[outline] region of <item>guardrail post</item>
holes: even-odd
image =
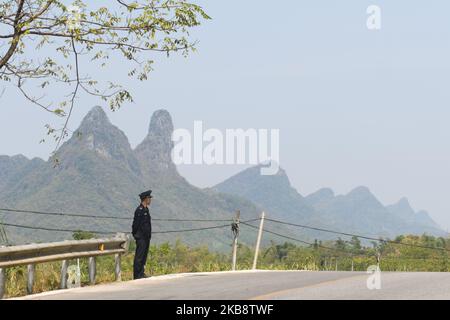
[[[4,296],[6,287],[6,270],[4,268],[0,268],[0,298],[1,300]]]
[[[61,289],[66,289],[67,287],[67,276],[68,266],[68,262],[67,260],[63,260],[62,262],[61,269],[60,288]]]
[[[121,256],[120,254],[116,254],[115,257],[115,279],[116,281],[120,281],[122,280],[121,269]]]
[[[27,267],[27,294],[32,294],[33,292],[34,283],[35,265],[33,264],[29,264]]]
[[[89,280],[91,285],[93,285],[95,284],[96,272],[96,261],[95,257],[89,257],[88,267],[89,271]]]

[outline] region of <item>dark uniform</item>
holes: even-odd
[[[151,222],[151,218],[149,209],[140,204],[135,211],[134,218],[132,226],[132,234],[136,241],[136,250],[134,260],[134,279],[139,279],[145,277],[144,271],[149,249],[152,230]],[[141,199],[147,197],[145,196],[150,196],[151,190],[150,192],[144,193],[140,195]]]

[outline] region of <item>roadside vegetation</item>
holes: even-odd
[[[376,265],[379,253],[381,271],[422,272],[450,272],[449,254],[450,246],[450,239],[439,238],[424,235],[422,236],[400,236],[394,240],[408,245],[402,245],[391,243],[381,245],[373,243],[362,245],[359,239],[355,237],[348,241],[341,240],[325,242],[316,241],[311,247],[300,246],[289,242],[281,243],[274,243],[261,249],[258,262],[258,269],[281,270],[347,271],[355,270],[365,272],[369,266]],[[191,247],[178,240],[174,244],[166,243],[151,246],[147,266],[147,274],[154,276],[174,273],[195,272],[227,271],[231,269],[231,254],[210,251],[207,246]],[[58,289],[60,281],[60,262],[36,265],[34,293]],[[8,268],[6,272],[7,278],[6,293],[7,297],[14,297],[26,295],[26,267]],[[97,283],[106,283],[114,281],[114,257],[98,257],[97,262]],[[237,270],[251,269],[255,249],[241,244],[238,249]],[[124,282],[132,279],[134,250],[133,242],[128,253],[122,257],[122,278]],[[80,259],[81,277],[82,286],[89,286],[87,259]],[[83,239],[93,236],[85,233],[76,233],[73,238]],[[76,260],[69,263],[76,264]]]

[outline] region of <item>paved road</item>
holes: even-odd
[[[26,299],[49,299],[54,300],[89,299],[131,299],[135,300],[156,299],[168,300],[173,299],[225,299],[256,299],[260,300],[269,299],[434,299],[450,299],[450,273],[381,273],[381,290],[369,290],[366,285],[369,274],[358,272],[320,272],[298,271],[264,271],[248,272],[235,272],[186,274],[156,277],[134,281],[67,290],[57,291],[26,297]]]

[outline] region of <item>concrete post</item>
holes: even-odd
[[[4,268],[0,268],[0,299],[2,299],[4,297],[6,288],[6,270]]]
[[[89,280],[91,285],[93,285],[95,284],[96,276],[96,258],[94,257],[89,257],[88,263],[89,275]]]
[[[68,266],[68,262],[67,260],[63,260],[61,266],[60,286],[60,289],[67,289],[67,278]]]
[[[256,271],[258,256],[260,245],[261,240],[263,231],[265,214],[266,213],[262,212],[260,224],[258,234],[255,250],[253,265],[252,269]]]
[[[115,257],[115,279],[116,281],[120,281],[122,280],[121,269],[121,256],[120,254],[116,254]]]
[[[32,294],[33,292],[34,283],[35,265],[33,264],[29,264],[27,267],[27,294]]]
[[[238,238],[239,232],[240,212],[241,211],[237,211],[236,214],[235,218],[233,223],[235,224],[236,230],[233,230],[234,232],[233,246],[232,259],[232,271],[236,271],[237,253]]]

